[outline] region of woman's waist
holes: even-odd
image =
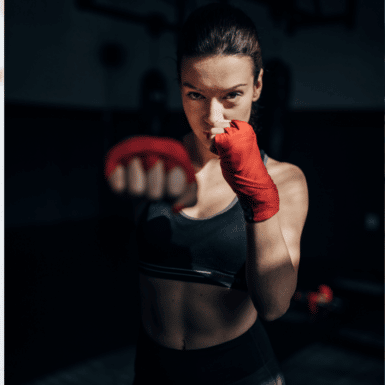
[[[204,349],[222,344],[235,339],[241,336],[248,331],[257,320],[257,313],[256,311],[245,316],[241,322],[233,322],[225,325],[223,320],[217,320],[216,328],[214,325],[215,321],[211,319],[209,325],[202,319],[197,323],[192,323],[190,320],[182,318],[164,317],[162,320],[154,319],[147,314],[142,312],[141,322],[143,330],[152,341],[161,346],[176,350],[191,350]]]
[[[162,345],[177,349],[197,349],[222,343],[237,337],[248,330],[257,319],[257,312],[249,296],[245,292],[220,288],[214,286],[182,282],[175,282],[175,287],[170,281],[164,282],[147,282],[145,278],[141,278],[141,316],[144,329],[151,338]]]

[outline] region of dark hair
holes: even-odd
[[[181,64],[183,57],[197,57],[217,55],[242,55],[252,57],[254,68],[254,81],[257,82],[260,71],[263,67],[260,44],[258,34],[255,26],[252,20],[241,10],[232,6],[224,4],[214,3],[199,8],[192,12],[184,24],[178,39],[177,52],[177,72],[179,85],[181,82]],[[256,134],[260,129],[257,125],[257,113],[258,107],[257,102],[253,102],[251,114],[249,123],[252,125]]]

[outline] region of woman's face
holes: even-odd
[[[254,83],[253,63],[251,58],[247,56],[227,56],[220,55],[215,56],[192,58],[183,58],[181,68],[181,91],[183,106],[185,113],[191,128],[198,140],[208,149],[211,144],[209,132],[215,127],[228,127],[229,123],[223,125],[222,121],[229,121],[234,119],[249,122],[251,112],[252,102],[257,101],[261,95],[263,70],[260,71],[258,82]]]

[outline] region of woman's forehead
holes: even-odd
[[[216,56],[183,58],[181,65],[181,77],[182,83],[188,83],[196,87],[209,88],[220,88],[227,89],[239,84],[247,84],[254,81],[253,62],[249,56],[227,55],[218,55]]]

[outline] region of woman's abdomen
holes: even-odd
[[[246,332],[254,323],[257,317],[257,312],[247,292],[225,288],[220,286],[189,282],[176,281],[151,277],[140,274],[141,312],[142,323],[145,330],[150,337],[161,345],[180,350],[198,349],[216,345],[233,339]]]

